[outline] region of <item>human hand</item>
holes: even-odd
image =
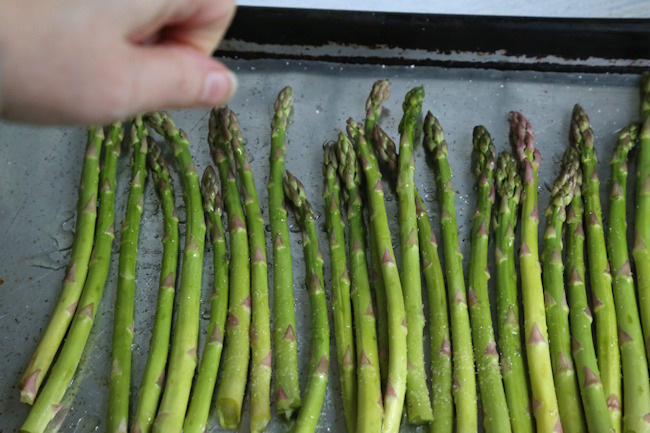
[[[223,36],[235,12],[235,0],[57,0],[0,0],[0,116],[19,121],[42,123],[105,123],[150,110],[199,106],[211,106],[226,102],[236,89],[236,77],[221,63],[211,58],[211,54]]]

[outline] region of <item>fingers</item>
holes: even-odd
[[[237,84],[236,78],[223,64],[200,53],[196,50],[188,47],[159,45],[160,46],[138,47],[133,50],[130,71],[131,82],[129,87],[131,92],[126,101],[126,110],[134,113],[160,109],[161,107],[176,108],[203,106],[207,107],[226,103],[236,90]]]
[[[161,43],[170,42],[193,47],[206,55],[211,55],[223,37],[235,14],[235,0],[203,0],[196,3],[196,9],[189,14],[181,9],[178,16],[167,25],[161,35]]]

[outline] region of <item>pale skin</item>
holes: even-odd
[[[18,0],[0,0],[0,117],[21,122],[52,124],[91,124],[106,123],[147,111],[174,108],[207,107],[226,103],[236,89],[236,78],[224,65],[211,57],[235,14],[235,0]]]

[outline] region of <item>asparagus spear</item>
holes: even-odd
[[[422,306],[420,280],[410,276],[420,274],[419,256],[420,246],[416,236],[417,224],[421,224],[417,212],[423,212],[419,195],[413,185],[414,164],[412,154],[413,136],[416,118],[420,111],[424,92],[422,87],[412,89],[407,94],[403,105],[404,115],[400,124],[401,136],[399,158],[395,153],[395,144],[376,124],[373,131],[373,143],[380,158],[387,164],[391,177],[397,177],[397,191],[400,202],[400,224],[402,255],[402,286],[404,290],[408,329],[407,340],[408,351],[407,408],[410,422],[420,424],[434,419],[427,389],[423,362],[422,333],[424,319]],[[446,351],[439,345],[431,350],[444,357]],[[421,240],[422,244],[430,241],[430,235]],[[445,319],[443,331],[447,326]],[[435,383],[433,389],[437,390]]]
[[[424,127],[424,146],[434,160],[436,172],[436,182],[440,196],[440,200],[442,207],[441,223],[442,227],[447,286],[447,292],[449,297],[453,354],[454,380],[453,392],[456,409],[456,419],[457,431],[477,431],[477,414],[476,383],[474,373],[474,362],[472,350],[472,343],[462,264],[462,256],[460,252],[455,210],[454,195],[452,184],[452,174],[447,157],[448,150],[443,131],[437,119],[429,112],[425,118]]]
[[[210,299],[211,309],[207,332],[207,337],[196,381],[183,427],[184,433],[202,433],[206,431],[209,412],[222,353],[225,327],[228,305],[228,267],[229,261],[226,249],[226,244],[222,220],[223,204],[218,190],[217,175],[210,165],[204,172],[201,184],[201,189],[205,219],[213,249],[213,261],[214,267],[213,282],[214,288]]]
[[[176,128],[169,115],[162,113],[153,113],[147,116],[147,121],[152,128],[165,137],[165,141],[170,145],[180,172],[184,192],[183,196],[187,212],[185,243],[183,252],[177,316],[173,334],[167,378],[161,402],[153,428],[153,432],[181,432],[189,399],[192,381],[197,364],[197,351],[199,324],[200,297],[203,257],[206,230],[198,176],[189,149],[189,142],[184,131]]]
[[[580,152],[583,175],[583,191],[587,230],[586,234],[589,270],[596,324],[597,344],[597,356],[604,390],[607,397],[608,408],[615,432],[621,432],[621,379],[620,356],[618,343],[616,314],[612,290],[612,284],[603,230],[599,190],[600,184],[596,170],[597,158],[594,147],[594,135],[589,123],[589,119],[580,105],[576,104],[573,111],[570,133],[571,144]]]
[[[639,148],[637,156],[636,187],[635,240],[632,252],[637,278],[640,315],[644,333],[647,359],[650,359],[650,255],[647,247],[650,243],[650,228],[647,222],[650,218],[650,73],[646,72],[642,75],[641,86],[641,110],[643,122],[639,138]]]
[[[593,433],[599,432],[608,433],[612,432],[612,426],[608,411],[596,358],[591,328],[593,319],[588,304],[584,279],[585,275],[584,262],[583,206],[581,193],[582,179],[582,174],[579,169],[576,174],[576,183],[573,197],[567,211],[567,228],[566,232],[567,246],[565,271],[570,312],[570,322],[572,338],[572,353],[578,378],[588,430]],[[578,151],[571,147],[568,151],[573,151],[573,158],[579,160]],[[565,158],[571,157],[569,153],[565,153]]]
[[[382,274],[381,256],[383,253],[378,250],[376,243],[376,237],[373,230],[369,230],[369,238],[372,272],[371,274],[372,280],[371,284],[375,293],[376,301],[377,326],[379,359],[381,375],[382,387],[385,390],[388,375],[389,363],[389,339],[388,322],[387,295]],[[388,99],[390,92],[390,82],[387,80],[378,80],[373,85],[369,96],[366,102],[366,115],[364,127],[364,136],[370,146],[374,145],[373,130],[378,121],[381,114],[384,102]]]
[[[79,299],[86,279],[93,241],[93,237],[97,215],[97,197],[99,170],[99,157],[104,139],[104,134],[101,127],[90,127],[88,131],[88,138],[82,171],[77,204],[77,216],[75,236],[61,294],[47,327],[18,385],[22,402],[32,404],[60,346],[76,311]]]
[[[432,368],[433,420],[430,424],[431,432],[451,432],[453,427],[452,377],[451,352],[447,302],[443,274],[438,253],[438,246],[436,237],[432,230],[423,200],[415,188],[415,202],[420,250],[424,276],[427,287],[427,296],[429,301]],[[394,180],[397,174],[398,158],[395,144],[385,132],[377,125],[373,130],[375,150],[380,159],[385,163],[390,177]]]
[[[398,164],[397,193],[399,201],[401,264],[401,282],[403,290],[407,321],[407,362],[408,368],[406,398],[408,416],[410,424],[423,424],[433,420],[424,364],[423,336],[424,320],[421,286],[419,251],[415,202],[413,144],[417,117],[421,111],[424,94],[424,87],[417,87],[410,90],[406,95],[403,105],[404,114],[399,126],[400,138]]]
[[[366,243],[363,216],[363,207],[360,190],[361,180],[361,169],[352,145],[345,134],[339,133],[336,149],[338,160],[338,169],[343,185],[344,195],[347,199],[348,242],[350,265],[351,294],[355,320],[357,364],[357,433],[375,433],[381,431],[383,412],[378,348],[377,344],[376,321],[372,302],[366,256]]]
[[[91,256],[87,277],[80,300],[80,307],[76,312],[60,354],[53,366],[49,377],[23,425],[20,430],[26,432],[43,432],[61,407],[61,401],[69,385],[78,366],[92,326],[98,305],[101,299],[110,264],[111,247],[114,237],[114,210],[116,179],[116,164],[124,131],[120,123],[115,123],[109,130],[104,143],[105,150],[104,161],[100,175],[99,206],[95,237],[96,241]],[[97,134],[103,135],[99,127]]]
[[[498,330],[502,372],[507,402],[513,431],[520,433],[533,433],[534,429],[530,405],[530,392],[521,345],[521,332],[519,324],[519,303],[517,289],[517,274],[515,266],[515,231],[522,186],[515,159],[510,152],[503,152],[498,156],[495,171],[496,192],[499,199],[498,206],[493,221],[495,244]]]
[[[348,432],[357,432],[357,395],[356,368],[350,292],[350,280],[347,267],[347,260],[345,249],[344,229],[340,211],[340,185],[336,172],[338,162],[332,146],[325,143],[324,150],[323,172],[325,179],[325,185],[323,195],[326,207],[326,222],[329,239],[330,257],[332,280],[332,298],[331,302],[333,315],[336,347],[344,412]]]
[[[563,248],[562,232],[566,216],[565,208],[571,201],[575,188],[576,174],[579,169],[579,160],[566,157],[559,174],[552,188],[550,201],[545,213],[546,224],[543,242],[542,267],[546,315],[550,340],[550,351],[559,410],[564,430],[568,433],[573,432],[586,432],[586,427],[584,421],[578,385],[572,358],[569,328],[569,310],[564,289],[562,252]]]
[[[289,419],[293,412],[301,407],[297,358],[297,344],[295,330],[295,316],[290,244],[284,195],[282,184],[285,171],[284,163],[286,127],[292,104],[292,87],[285,87],[279,94],[275,103],[275,115],[271,124],[270,179],[268,183],[269,207],[269,218],[273,243],[273,279],[274,323],[276,406],[278,413]]]
[[[511,112],[509,116],[510,130],[510,140],[521,165],[523,185],[523,196],[521,210],[521,227],[520,266],[524,313],[524,326],[527,358],[533,399],[532,409],[536,419],[538,432],[558,432],[562,430],[553,380],[544,307],[544,300],[538,249],[538,229],[539,221],[537,191],[539,166],[542,154],[535,147],[535,138],[530,123],[519,112]]]
[[[175,290],[176,273],[178,260],[178,216],[175,208],[173,188],[166,163],[162,157],[160,148],[152,143],[148,153],[148,163],[153,180],[160,198],[163,217],[164,234],[162,242],[163,246],[156,313],[148,358],[139,393],[135,417],[131,433],[150,432],[155,417],[163,387],[170,339]]]
[[[295,208],[297,219],[302,229],[302,237],[306,274],[306,284],[309,294],[310,301],[311,331],[312,335],[310,344],[309,377],[305,391],[304,401],[293,430],[296,433],[314,432],[316,428],[323,403],[328,380],[329,360],[329,345],[330,335],[322,269],[323,259],[320,251],[314,217],[311,205],[306,199],[304,186],[293,176],[287,171],[283,183],[285,195]]]
[[[382,256],[381,265],[382,276],[387,288],[387,304],[389,343],[389,360],[387,380],[383,399],[385,412],[382,431],[386,433],[398,431],[405,397],[407,369],[406,344],[406,318],[402,290],[393,252],[385,207],[383,188],[377,162],[373,153],[360,130],[360,126],[353,120],[349,118],[347,132],[357,146],[358,157],[365,175],[371,228],[376,240],[375,251]]]
[[[495,341],[491,318],[488,289],[489,270],[487,262],[488,250],[488,231],[495,194],[493,180],[496,154],[490,133],[482,126],[476,126],[473,131],[473,143],[474,171],[478,181],[478,200],[473,219],[472,242],[469,265],[468,285],[469,309],[472,328],[473,343],[483,408],[483,425],[486,432],[511,432],[511,426]]]
[[[139,231],[143,207],[143,193],[146,176],[146,160],[148,148],[148,136],[141,117],[137,116],[132,126],[131,133],[131,141],[134,148],[131,165],[131,182],[125,215],[122,224],[121,233],[117,290],[114,315],[107,425],[107,433],[125,433],[128,429],[132,347],[134,331],[133,321],[136,262]]]
[[[611,268],[613,272],[613,292],[617,314],[618,332],[623,374],[623,423],[623,431],[650,432],[650,383],[648,377],[648,364],[644,349],[642,329],[638,313],[635,289],[628,256],[626,231],[627,227],[626,218],[627,156],[638,138],[638,125],[633,125],[620,132],[611,162],[611,185],[609,223],[607,238],[607,244]]]
[[[218,168],[222,187],[222,195],[229,220],[228,223],[231,252],[230,274],[229,310],[226,326],[226,339],[227,343],[223,356],[224,360],[221,381],[217,394],[216,406],[217,416],[222,427],[228,429],[236,429],[239,423],[246,385],[250,352],[250,340],[249,335],[251,320],[250,271],[248,233],[243,210],[238,192],[237,183],[231,162],[232,156],[231,142],[232,136],[227,124],[228,117],[227,110],[215,108],[211,111],[208,140],[212,157]]]
[[[231,110],[224,109],[222,120],[231,132],[230,142],[240,177],[249,234],[249,250],[252,254],[251,261],[251,295],[252,309],[251,332],[251,373],[250,377],[251,391],[251,431],[255,433],[263,431],[270,420],[271,345],[271,339],[265,235],[264,220],[261,213],[254,180],[253,174],[243,142],[237,117]]]

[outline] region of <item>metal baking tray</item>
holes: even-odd
[[[278,91],[287,84],[294,88],[294,109],[288,132],[286,167],[302,180],[319,219],[321,247],[324,251],[326,284],[329,293],[329,265],[322,192],[322,143],[335,138],[349,116],[362,121],[365,101],[375,79],[388,78],[392,83],[392,94],[380,123],[396,139],[403,95],[409,88],[423,84],[426,94],[423,110],[431,110],[442,122],[449,144],[462,251],[467,262],[475,180],[470,168],[472,126],[483,123],[491,133],[499,151],[508,149],[507,111],[520,110],[531,120],[543,158],[540,173],[540,209],[544,209],[567,139],[572,106],[579,101],[590,116],[596,136],[602,199],[607,197],[610,155],[619,129],[639,118],[639,72],[650,68],[650,23],[646,20],[591,20],[452,16],[250,8],[241,8],[217,55],[240,76],[240,89],[229,105],[239,116],[265,219],[268,204],[266,188],[272,106]],[[37,344],[57,300],[74,230],[76,195],[85,141],[84,128],[36,127],[0,122],[0,355],[0,433],[17,432],[28,411],[15,386]],[[111,270],[95,323],[81,363],[64,403],[70,408],[60,431],[79,433],[104,431],[107,406],[111,335],[119,240],[114,243]],[[162,220],[152,182],[147,183],[139,245],[131,396],[135,398],[145,364],[155,306],[161,245]],[[301,384],[305,386],[309,330],[308,298],[303,286],[303,256],[295,221],[291,218],[292,244]],[[176,123],[188,132],[195,164],[200,173],[211,163],[207,143],[208,109],[172,111]],[[345,431],[336,362],[331,363],[329,386],[317,431]],[[427,204],[434,228],[439,231],[439,211],[433,176],[417,136],[416,157],[416,183]],[[119,163],[116,220],[119,224],[125,209],[128,179],[126,151]],[[204,265],[201,348],[208,317],[212,267],[209,250]],[[387,192],[386,200],[395,250],[398,254],[396,196]],[[267,432],[286,432],[289,426],[279,420],[274,411]],[[178,177],[174,176],[181,221],[184,214]],[[248,431],[248,399],[239,431]],[[404,423],[403,431],[423,431]],[[222,432],[214,421],[211,431]],[[332,333],[332,360],[336,357]]]

